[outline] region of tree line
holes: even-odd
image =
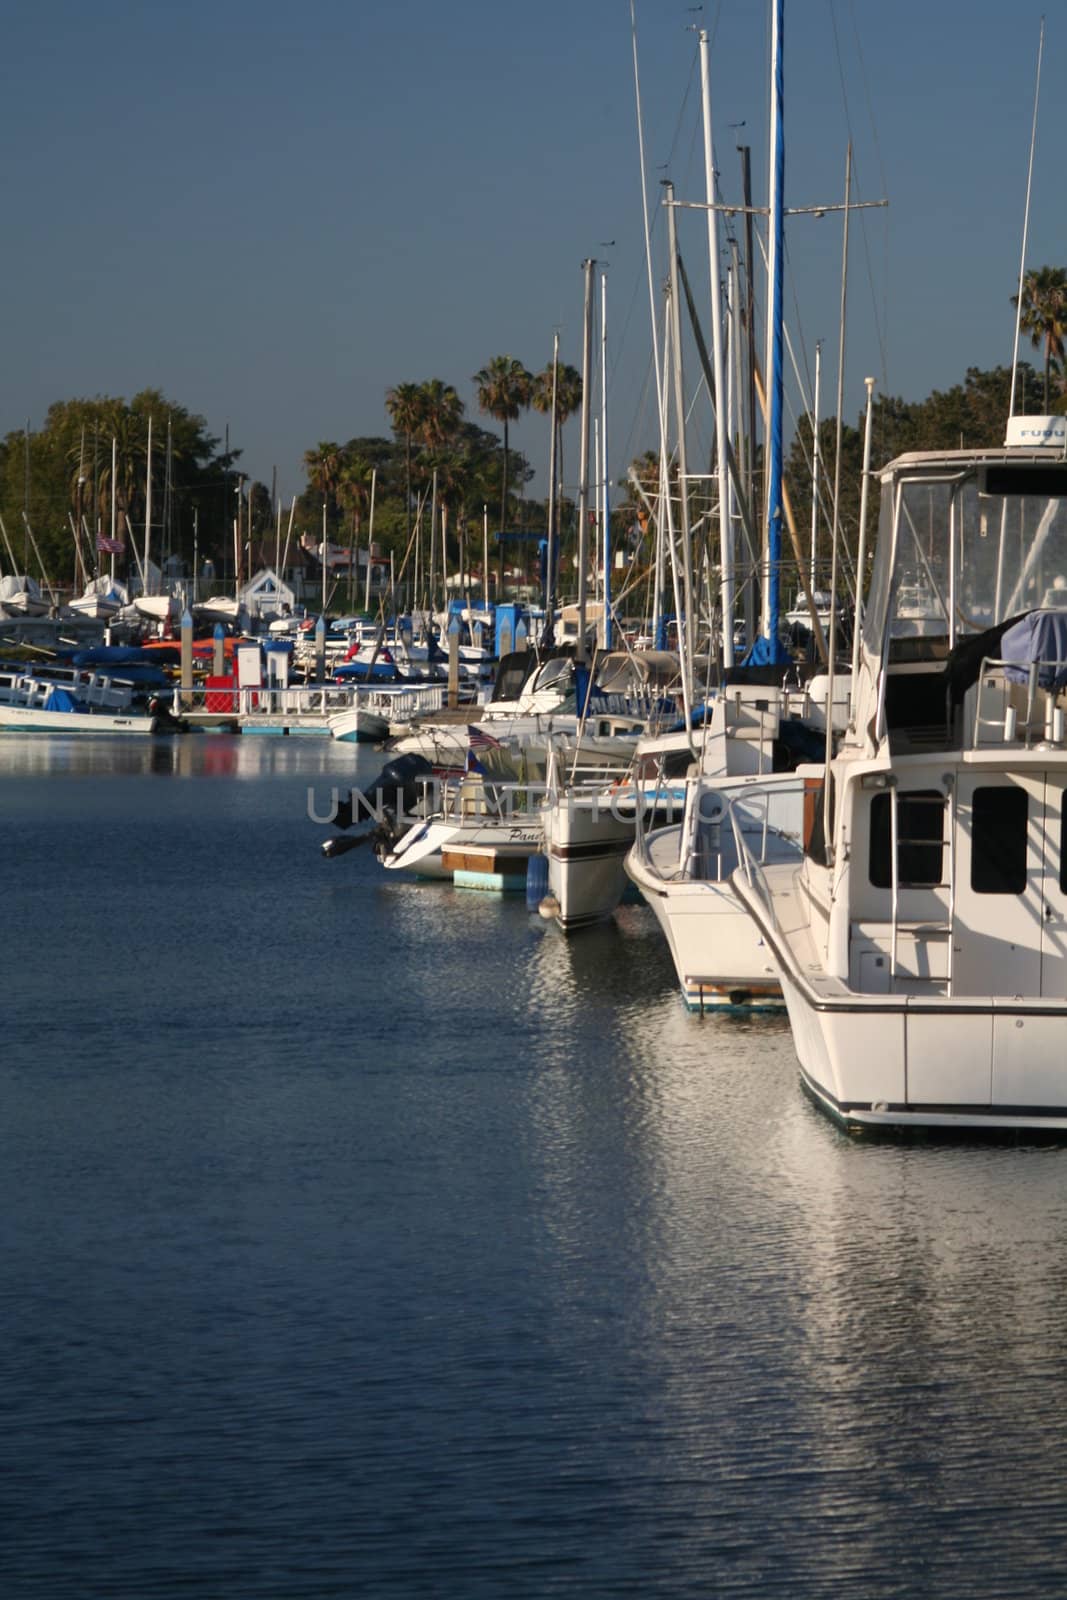
[[[56,401],[39,430],[17,429],[0,441],[0,569],[33,572],[34,542],[52,582],[68,589],[111,561],[96,545],[111,532],[112,506],[129,576],[137,570],[130,555],[131,533],[143,550],[149,418],[153,428],[152,548],[154,559],[212,560],[220,577],[233,574],[235,521],[239,524],[241,549],[273,547],[279,509],[272,487],[252,479],[241,467],[241,451],[209,433],[205,418],[150,388],[127,400],[111,397]],[[520,536],[508,563],[535,564],[535,542],[547,525],[547,505],[524,494],[534,472],[525,456],[511,446],[510,427],[528,408],[550,417],[555,390],[556,448],[562,482],[562,428],[581,406],[581,376],[563,362],[534,374],[512,355],[499,355],[472,375],[479,413],[502,427],[502,438],[469,419],[455,386],[439,378],[397,384],[386,392],[384,409],[392,434],[321,442],[303,454],[308,486],[296,500],[294,529],[346,544],[366,543],[374,491],[374,541],[402,564],[417,525],[428,526],[432,496],[450,557],[461,562],[487,511],[501,572],[506,555],[498,529]],[[1011,388],[1010,368],[969,369],[961,383],[914,403],[888,394],[875,399],[873,413],[873,467],[907,450],[987,447],[1002,444]],[[1019,325],[1043,357],[1041,374],[1024,362],[1017,369],[1015,411],[1046,414],[1066,408],[1067,269],[1042,266],[1025,274]],[[659,476],[659,454],[648,451],[632,462],[613,510],[613,536],[624,536],[636,558],[651,558],[652,520],[641,496],[631,492],[631,473],[654,506]],[[848,545],[857,542],[865,418],[842,425],[839,524]],[[784,471],[791,502],[806,531],[812,495],[813,434],[810,418],[800,418]],[[833,515],[828,496],[836,471],[836,420],[828,417],[819,423],[821,495],[816,557],[828,562]],[[563,549],[578,536],[573,499],[561,496],[559,527]],[[754,479],[758,492],[761,464],[757,447]]]

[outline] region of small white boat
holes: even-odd
[[[517,784],[491,783],[481,774],[471,772],[456,780],[447,780],[438,787],[437,806],[432,815],[414,822],[379,858],[385,869],[415,872],[420,877],[446,880],[452,878],[455,869],[448,856],[473,851],[491,853],[517,861],[541,852],[542,832],[538,812],[530,809],[525,792]]]
[[[117,615],[120,610],[129,604],[129,595],[125,585],[104,575],[91,580],[81,596],[69,602],[67,610],[81,616],[97,620],[108,621]]]
[[[382,686],[377,688],[360,686],[353,689],[354,703],[328,719],[329,732],[334,739],[344,742],[382,743],[389,737],[391,728],[398,720],[431,714],[441,709],[445,691],[440,684]]]
[[[50,604],[43,596],[37,582],[31,577],[23,575],[8,575],[0,578],[0,615],[13,618],[47,616],[51,609]]]
[[[0,731],[76,734],[152,734],[157,727],[154,716],[137,714],[131,709],[132,685],[117,683],[103,675],[73,670],[63,680],[0,669]]]
[[[711,1009],[777,1010],[785,1006],[776,970],[763,938],[733,893],[730,879],[739,862],[738,834],[761,865],[800,860],[803,822],[804,780],[793,773],[699,779],[690,784],[682,823],[638,837],[625,862],[626,870],[653,912],[666,938],[686,1006],[701,1012]]]

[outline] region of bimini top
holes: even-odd
[[[1056,447],[990,447],[982,449],[906,452],[896,457],[878,472],[878,476],[883,483],[904,473],[927,472],[932,468],[941,467],[958,472],[987,465],[1017,466],[1067,464],[1067,456],[1062,448]]]

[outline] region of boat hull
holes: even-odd
[[[760,934],[732,892],[729,881],[690,880],[667,883],[657,876],[636,848],[625,858],[625,869],[652,910],[668,944],[686,1007],[697,1012],[724,1009],[781,1011],[785,1002],[775,972]]]
[[[635,818],[615,815],[606,803],[598,805],[571,796],[544,807],[542,813],[549,892],[558,907],[554,918],[564,931],[591,924],[610,916],[620,903],[627,884],[624,860],[634,841]]]
[[[776,967],[790,1021],[803,1086],[816,1106],[848,1130],[1067,1134],[1067,1005],[1061,1000],[902,994],[893,996],[867,994],[823,982],[814,986],[800,969],[790,942],[775,928],[758,893],[737,872],[735,890],[764,939]]]
[[[90,712],[52,711],[41,708],[0,705],[0,731],[27,733],[44,733],[64,735],[151,735],[155,730],[155,721],[153,717]]]

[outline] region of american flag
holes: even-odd
[[[469,746],[471,750],[482,749],[492,749],[501,748],[501,742],[489,734],[481,727],[474,725],[468,725]]]
[[[98,552],[120,554],[124,552],[125,547],[123,539],[107,537],[98,533],[96,544]]]

